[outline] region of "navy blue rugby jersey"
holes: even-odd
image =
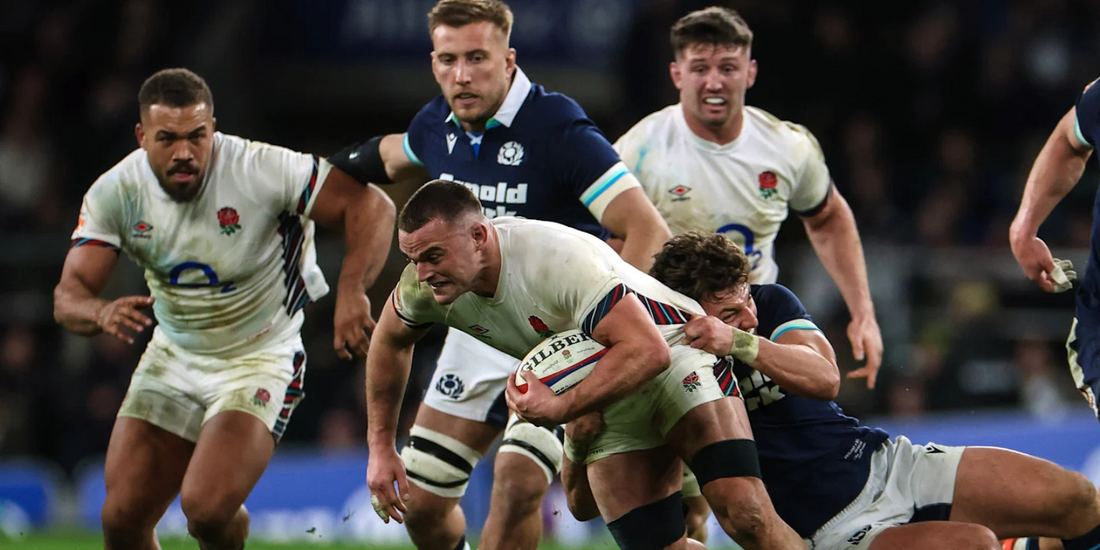
[[[1094,200],[1092,216],[1093,221],[1088,262],[1076,294],[1076,315],[1079,323],[1091,328],[1100,328],[1100,264],[1100,248],[1100,195],[1099,191]],[[1083,92],[1076,103],[1076,111],[1075,132],[1078,140],[1083,144],[1095,148],[1100,137],[1100,88],[1094,80]]]
[[[727,396],[736,379],[742,393],[758,450],[763,480],[778,514],[803,537],[809,537],[826,522],[846,507],[862,490],[868,478],[871,454],[889,437],[885,431],[860,425],[859,420],[848,416],[833,401],[818,401],[790,394],[766,376],[739,361],[727,359],[716,364],[715,373]],[[774,341],[789,330],[819,330],[797,297],[786,287],[777,284],[751,285],[750,291],[757,307],[758,325],[756,334]]]
[[[438,96],[424,107],[412,121],[405,136],[404,149],[410,161],[427,169],[431,177],[463,183],[478,196],[488,217],[515,216],[564,224],[605,239],[611,235],[598,223],[602,212],[615,196],[632,187],[640,186],[606,138],[575,101],[562,94],[547,92],[541,85],[533,84],[518,66],[507,96],[482,133],[464,132],[443,96]]]

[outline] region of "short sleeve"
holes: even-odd
[[[421,167],[426,167],[422,161],[424,148],[426,142],[429,129],[428,118],[432,102],[423,108],[412,120],[403,138],[403,149],[407,158],[415,165]]]
[[[1095,147],[1100,119],[1100,86],[1095,85],[1097,81],[1093,80],[1082,92],[1076,103],[1075,135],[1081,144],[1090,147]]]
[[[117,181],[105,175],[95,182],[84,196],[76,228],[72,234],[72,247],[83,246],[100,246],[119,250],[122,245],[122,229],[126,224],[123,214],[124,210],[120,186]]]
[[[618,154],[604,135],[579,107],[572,103],[571,108],[576,111],[568,124],[561,128],[560,135],[553,141],[552,154],[554,158],[563,160],[558,167],[558,178],[563,188],[570,190],[589,210],[598,221],[602,219],[603,212],[613,199],[624,191],[640,185],[620,159]]]
[[[418,280],[415,266],[410,263],[404,270],[398,284],[391,295],[391,304],[399,318],[408,326],[415,329],[423,329],[436,322],[442,322],[445,317],[441,308],[432,295],[429,287]]]
[[[820,144],[811,132],[802,125],[788,123],[788,127],[793,131],[795,141],[792,150],[795,154],[791,157],[798,163],[794,167],[794,176],[793,187],[789,200],[790,208],[800,215],[809,216],[817,213],[826,203],[832,187],[831,179]]]
[[[760,317],[760,334],[767,334],[769,339],[774,341],[786,332],[793,330],[820,330],[813,321],[804,306],[794,293],[784,286],[777,284],[767,284],[759,287],[754,297]]]
[[[283,172],[284,193],[288,200],[285,209],[308,217],[319,193],[332,167],[328,161],[315,155],[294,152],[287,149],[280,148],[280,165],[284,167]]]
[[[610,262],[595,245],[579,237],[575,237],[579,242],[559,242],[557,247],[548,247],[542,251],[546,257],[553,258],[554,276],[545,278],[545,284],[541,286],[552,294],[549,301],[558,307],[562,316],[570,318],[576,326],[589,335],[613,307],[630,291],[615,272]]]

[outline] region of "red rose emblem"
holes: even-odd
[[[268,390],[261,388],[256,391],[253,401],[258,406],[266,405],[270,400],[271,396]]]
[[[231,207],[224,207],[217,212],[218,221],[223,226],[228,226],[237,225],[239,221],[239,216],[235,209]]]
[[[536,332],[541,333],[549,331],[548,327],[541,319],[536,316],[530,316],[528,320],[532,327]]]
[[[231,207],[222,207],[217,213],[217,217],[223,234],[231,235],[236,231],[240,229],[239,220],[239,215],[235,209]]]
[[[698,373],[692,372],[682,380],[684,385],[690,385],[695,383],[699,381]]]
[[[774,189],[777,187],[778,181],[776,174],[770,171],[765,171],[758,176],[759,185],[761,189]]]

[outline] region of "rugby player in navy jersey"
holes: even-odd
[[[487,217],[516,216],[561,223],[605,239],[613,236],[622,239],[621,256],[644,272],[671,232],[606,138],[572,99],[532,83],[516,63],[516,52],[507,45],[513,17],[507,5],[497,0],[441,0],[427,16],[433,45],[432,70],[443,93],[420,110],[405,134],[381,136],[344,148],[329,160],[365,184],[435,178],[462,183],[475,192]],[[535,548],[542,532],[541,501],[561,463],[561,435],[509,416],[503,393],[507,376],[516,370],[517,360],[457,330],[450,330],[402,457],[412,484],[406,527],[418,548],[446,550],[464,547],[465,519],[458,503],[465,492],[471,470],[503,429],[505,436],[496,459],[490,513],[480,540],[480,548]]]
[[[840,380],[833,349],[794,294],[780,284],[749,285],[750,261],[734,243],[721,235],[692,232],[672,238],[656,258],[651,274],[665,285],[699,301],[708,316],[692,318],[685,326],[685,340],[692,346],[726,358],[715,366],[715,376],[725,392],[740,386],[757,446],[763,480],[778,514],[816,550],[1001,549],[999,539],[1035,535],[1066,539],[1042,547],[1093,550],[1100,542],[1100,506],[1095,489],[1086,477],[1049,462],[1008,450],[985,447],[953,447],[935,444],[917,445],[900,435],[891,441],[885,431],[861,425],[831,401],[838,393]],[[570,457],[586,437],[597,431],[589,427],[580,435],[576,425],[568,426],[567,456],[562,474],[572,511],[581,519],[593,517],[583,469],[576,468]]]
[[[1055,207],[1079,181],[1100,136],[1100,87],[1094,82],[1087,86],[1075,105],[1061,119],[1037,157],[1030,172],[1019,209],[1010,229],[1010,243],[1014,254],[1025,275],[1047,292],[1063,292],[1071,289],[1076,274],[1070,261],[1055,259],[1044,241],[1037,237],[1037,231]],[[1100,237],[1100,193],[1093,204],[1093,223],[1087,267],[1076,294],[1075,317],[1067,344],[1069,367],[1078,388],[1096,414],[1100,414],[1096,401],[1100,388],[1100,271]]]

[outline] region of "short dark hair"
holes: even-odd
[[[440,0],[428,13],[429,32],[433,32],[438,26],[443,25],[458,28],[472,23],[483,22],[489,22],[503,31],[506,37],[510,35],[514,19],[513,13],[507,4],[499,0]]]
[[[670,37],[674,55],[679,56],[684,49],[699,43],[735,48],[739,47],[752,48],[753,32],[737,11],[728,8],[712,6],[704,9],[691,12],[677,21],[671,29]]]
[[[665,243],[662,249],[655,257],[655,261],[650,271],[652,276],[673,290],[699,301],[710,299],[747,283],[751,268],[748,258],[736,244],[722,234],[712,233],[690,232],[674,237]]]
[[[190,70],[183,68],[172,68],[159,71],[146,79],[140,89],[138,96],[140,112],[144,113],[154,104],[164,105],[170,107],[186,107],[202,103],[208,104],[212,114],[214,107],[212,94],[205,80]]]
[[[468,215],[482,215],[482,205],[470,189],[462,184],[438,179],[429,182],[417,190],[409,199],[403,208],[398,218],[398,229],[406,233],[411,233],[426,225],[433,220],[441,220],[449,223],[454,222]]]

